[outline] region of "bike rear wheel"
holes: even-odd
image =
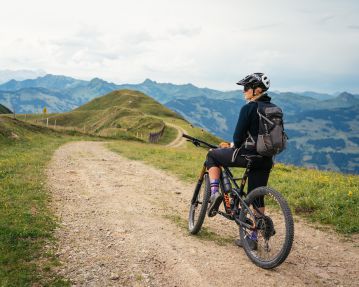
[[[210,185],[208,173],[205,173],[202,180],[198,182],[194,192],[190,207],[188,224],[189,232],[192,234],[197,234],[200,230],[204,221],[206,214],[209,201],[210,197]]]
[[[245,201],[248,206],[253,211],[254,216],[250,215],[248,209],[243,207],[239,217],[242,222],[253,222],[252,229],[240,224],[240,236],[244,250],[249,258],[258,266],[265,269],[269,269],[277,267],[286,259],[290,252],[292,246],[294,235],[294,221],[289,207],[286,201],[280,193],[268,187],[259,187],[249,193]],[[263,214],[258,207],[263,206],[264,202],[265,210]]]

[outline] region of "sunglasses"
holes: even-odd
[[[244,88],[244,92],[246,92],[250,89],[252,89],[252,87],[247,85],[245,85]]]

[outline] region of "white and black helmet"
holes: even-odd
[[[270,86],[270,82],[269,78],[266,74],[262,73],[254,73],[252,74],[247,76],[243,79],[236,83],[239,85],[242,85],[246,87],[255,88],[259,87],[263,89],[263,91],[264,91],[268,90]]]

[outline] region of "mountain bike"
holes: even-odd
[[[277,191],[272,188],[263,186],[252,190],[248,195],[244,190],[248,176],[249,171],[255,158],[260,158],[260,155],[244,155],[247,161],[247,165],[241,178],[235,178],[228,167],[221,167],[220,182],[220,187],[219,191],[223,197],[223,205],[219,210],[214,212],[211,216],[218,214],[230,220],[234,221],[239,227],[239,233],[242,244],[246,254],[250,258],[253,263],[262,268],[267,269],[275,268],[285,261],[291,250],[294,236],[294,223],[290,208],[282,195]],[[191,201],[189,215],[188,227],[191,234],[197,234],[203,225],[211,195],[209,176],[204,162]],[[198,147],[204,147],[212,149],[219,147],[185,134],[182,136]],[[256,243],[255,248],[247,238],[251,237],[254,231],[256,234]],[[263,204],[266,208],[260,208]],[[240,181],[239,186],[237,181]]]

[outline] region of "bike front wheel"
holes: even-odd
[[[210,185],[208,173],[204,173],[202,180],[199,180],[195,189],[191,203],[189,214],[189,222],[188,226],[190,234],[197,234],[200,230],[204,221],[206,214],[209,201],[210,197]]]
[[[249,258],[258,266],[265,269],[275,268],[285,261],[291,250],[294,236],[294,221],[289,207],[286,201],[280,193],[273,189],[268,187],[259,187],[249,193],[245,201],[251,212],[247,208],[243,206],[240,215],[240,221],[248,223],[247,225],[243,224],[240,225],[240,236],[244,250]]]

